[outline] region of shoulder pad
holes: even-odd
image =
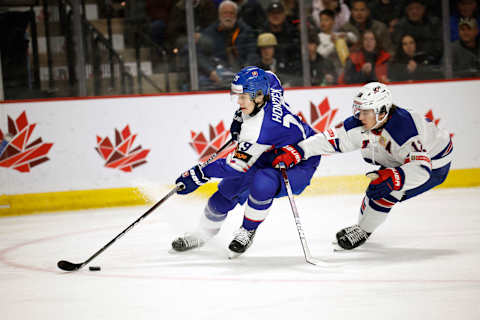
[[[344,127],[346,131],[348,131],[355,128],[362,126],[362,122],[353,116],[351,116],[345,120],[344,123]]]
[[[390,118],[385,126],[385,130],[389,133],[393,140],[400,146],[401,146],[407,141],[411,138],[419,134],[414,120],[411,114],[406,110],[402,108],[397,108]]]

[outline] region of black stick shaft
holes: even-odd
[[[141,216],[121,232],[114,238],[84,262],[80,264],[74,264],[63,260],[58,263],[59,268],[68,271],[74,271],[78,270],[87,264],[99,255],[115,242],[123,236],[138,223],[145,218],[158,207],[173,195],[179,190],[185,187],[179,184],[172,189],[169,193],[156,203],[150,208]],[[216,152],[210,156],[208,160],[199,165],[202,167],[208,165],[211,161],[217,157],[217,155],[230,145],[233,140],[234,139],[230,139]]]

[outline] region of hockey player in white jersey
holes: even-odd
[[[368,187],[360,208],[358,224],[340,230],[336,235],[338,245],[344,249],[353,249],[363,244],[376,229],[384,222],[393,206],[400,201],[404,201],[425,192],[442,183],[447,177],[452,159],[453,146],[449,133],[437,127],[434,123],[415,112],[392,104],[391,92],[386,85],[376,82],[372,82],[362,87],[353,100],[353,115],[345,120],[342,127],[329,129],[287,148],[281,148],[281,152],[272,163],[273,167],[282,162],[293,167],[300,159],[304,160],[316,155],[348,152],[360,149],[363,159],[367,162],[381,167],[377,170],[366,175],[372,179]]]

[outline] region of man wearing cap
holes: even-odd
[[[479,26],[480,22],[480,15],[478,11],[478,5],[477,0],[456,0],[456,5],[452,15],[450,18],[450,26],[451,40],[452,42],[459,39],[459,25],[460,19],[465,18],[474,18]]]
[[[218,9],[218,21],[210,25],[202,32],[198,42],[198,63],[200,74],[200,86],[204,89],[220,89],[229,87],[232,75],[246,65],[250,64],[254,61],[256,56],[255,39],[255,33],[248,25],[241,20],[237,19],[238,7],[236,3],[229,0],[225,0],[220,5]]]
[[[479,30],[477,21],[473,18],[462,18],[459,22],[458,30],[460,39],[456,41],[452,44],[452,61],[454,76],[463,78],[466,77],[476,77],[480,76],[480,49],[478,36]]]
[[[275,48],[275,54],[278,61],[289,61],[293,63],[287,66],[288,72],[292,74],[299,70],[301,48],[300,45],[300,38],[298,30],[291,24],[287,22],[285,8],[281,2],[274,1],[270,3],[267,9],[267,21],[261,33],[272,33],[276,38],[278,44]]]
[[[439,64],[441,58],[443,53],[442,28],[441,22],[439,18],[426,14],[427,7],[424,0],[407,0],[405,10],[406,15],[395,25],[392,39],[395,46],[399,46],[401,42],[401,39],[404,34],[411,34],[417,41],[417,49],[418,51],[426,54],[429,64]]]

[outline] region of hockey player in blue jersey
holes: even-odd
[[[212,178],[221,178],[217,191],[209,199],[196,230],[179,237],[172,242],[172,248],[177,251],[184,251],[201,246],[218,233],[228,213],[238,204],[246,203],[243,222],[229,246],[230,255],[235,256],[243,253],[252,243],[256,230],[267,216],[274,198],[282,197],[287,195],[280,172],[271,167],[275,146],[285,146],[296,143],[314,134],[313,129],[289,111],[280,96],[271,91],[269,77],[263,69],[248,66],[235,75],[231,87],[231,96],[237,103],[242,113],[242,122],[236,149],[225,158],[217,160],[201,169],[198,164],[180,176],[175,182],[185,185],[185,189],[177,193],[182,194],[191,193]],[[320,161],[320,156],[313,156],[288,171],[294,193],[299,194],[307,187]]]
[[[316,155],[338,153],[360,150],[363,158],[366,162],[380,166],[378,170],[366,175],[372,179],[368,187],[360,208],[358,224],[340,230],[336,235],[338,245],[344,249],[353,249],[363,244],[376,229],[384,222],[393,206],[400,201],[404,201],[423,193],[442,183],[447,177],[452,159],[453,146],[449,133],[441,129],[418,113],[392,104],[392,95],[387,86],[376,81],[363,86],[353,100],[353,115],[345,120],[342,127],[329,129],[323,133],[319,133],[297,144],[282,148],[280,153],[272,163],[275,167],[280,161],[290,166]]]
[[[290,106],[285,102],[284,97],[284,90],[279,79],[273,72],[269,71],[265,71],[265,74],[268,80],[270,88],[270,93],[269,95],[271,100],[279,101],[279,103],[284,104],[288,107]],[[238,137],[240,133],[242,122],[243,124],[242,112],[239,108],[235,113],[230,128],[230,132],[233,140],[238,142]],[[251,66],[244,69],[245,71],[252,67],[254,69],[258,67]]]

